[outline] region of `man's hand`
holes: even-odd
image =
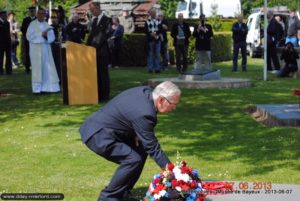
[[[42,34],[40,34],[44,37],[47,37],[47,32],[42,32]]]

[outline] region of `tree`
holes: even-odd
[[[175,16],[177,5],[179,1],[183,1],[181,0],[159,0],[159,4],[161,5],[161,9],[164,13],[165,16],[170,18],[174,18]]]

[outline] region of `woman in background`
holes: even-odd
[[[122,50],[122,40],[124,31],[124,27],[121,25],[119,20],[118,17],[113,17],[112,20],[112,35],[108,40],[109,47],[111,51],[111,61],[112,67],[118,68],[120,65],[120,54]]]

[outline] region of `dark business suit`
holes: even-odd
[[[21,26],[22,38],[22,42],[26,43],[25,44],[25,65],[26,71],[27,73],[30,71],[31,61],[30,63],[29,48],[29,42],[26,37],[26,33],[30,23],[34,20],[36,19],[36,17],[32,17],[28,16],[24,18]]]
[[[243,71],[246,71],[247,57],[246,53],[247,53],[246,47],[247,47],[246,43],[246,39],[248,32],[248,28],[246,24],[241,22],[237,22],[233,24],[232,28],[233,36],[232,34],[233,42],[234,42],[233,45],[234,46],[233,51],[233,66],[232,71],[237,71],[238,63],[238,57],[239,49],[241,49],[242,61],[242,67]]]
[[[108,69],[109,59],[109,50],[107,41],[110,36],[111,19],[103,15],[100,20],[98,24],[95,23],[95,19],[93,22],[91,31],[87,41],[87,45],[92,46],[96,48],[97,64],[98,91],[99,101],[106,101],[109,99],[110,87],[110,82]]]
[[[275,70],[280,70],[280,65],[279,60],[277,56],[276,45],[278,41],[278,36],[282,29],[282,26],[276,21],[274,17],[270,20],[267,30],[267,68],[269,72],[270,70],[271,72],[272,68],[271,62],[272,60]]]
[[[147,155],[151,156],[162,169],[166,164],[170,162],[168,158],[162,150],[154,133],[154,128],[157,121],[156,110],[152,96],[152,90],[148,87],[136,87],[123,92],[114,98],[101,109],[89,117],[83,124],[80,129],[82,140],[90,149],[107,159],[120,165],[116,171],[110,183],[100,194],[99,200],[118,201],[123,201],[122,197],[125,191],[131,190],[139,178],[143,168]],[[137,147],[134,142],[136,135],[139,140],[139,146]]]
[[[5,66],[6,74],[11,74],[12,72],[11,53],[11,46],[10,29],[10,25],[8,21],[6,20],[0,19],[0,72],[1,76],[4,72],[3,73],[4,68],[3,70],[4,53],[6,58]]]
[[[171,35],[173,39],[173,43],[175,48],[176,56],[176,65],[177,71],[181,72],[185,72],[187,70],[188,60],[187,61],[188,55],[189,38],[191,35],[191,33],[188,24],[184,22],[181,24],[180,24],[177,22],[172,26]],[[184,34],[184,43],[180,43],[179,45],[177,37],[179,32],[179,29],[183,29],[182,30]]]

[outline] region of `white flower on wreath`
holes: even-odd
[[[185,182],[188,182],[190,179],[189,175],[185,173],[183,174],[181,173],[181,169],[179,167],[175,166],[173,170],[176,180],[180,181],[181,180]]]
[[[158,193],[160,194],[154,194],[154,198],[156,199],[160,199],[161,197],[165,196],[166,192],[166,190],[162,190]]]

